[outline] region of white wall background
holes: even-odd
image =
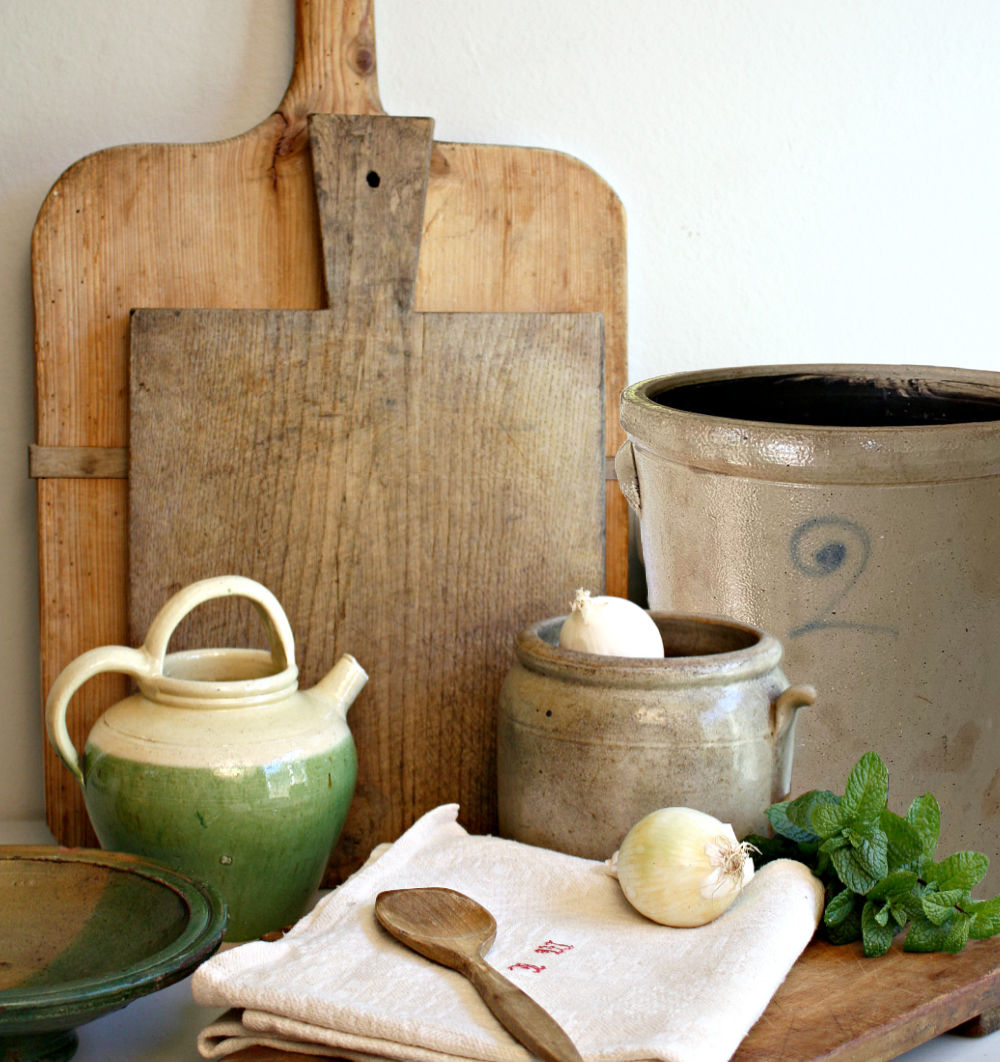
[[[438,139],[561,148],[587,161],[617,189],[629,216],[630,379],[697,367],[796,361],[910,362],[1000,369],[1000,3],[995,0],[376,0],[379,89],[387,113],[433,116]],[[42,815],[34,487],[27,477],[26,445],[34,439],[29,240],[37,209],[65,167],[92,151],[123,142],[214,140],[248,130],[278,105],[291,68],[293,0],[0,0],[0,684],[0,819]]]

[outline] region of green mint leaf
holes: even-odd
[[[826,884],[832,879],[836,879],[839,884],[835,869],[832,864],[828,852],[822,850],[822,845],[816,853],[813,873],[818,877]]]
[[[951,927],[945,940],[943,952],[960,952],[969,940],[969,924],[971,920],[964,911],[955,911],[951,921],[944,924]]]
[[[855,894],[849,889],[843,889],[829,900],[826,905],[823,916],[823,922],[827,927],[837,926],[844,922],[854,910]]]
[[[920,916],[911,921],[904,943],[904,951],[924,953],[942,951],[948,939],[951,928],[950,924],[938,925],[933,923],[924,916]]]
[[[848,846],[831,852],[830,856],[841,882],[854,892],[864,895],[877,884],[878,878],[870,873],[860,861],[854,848]]]
[[[891,916],[899,928],[904,927],[912,916],[904,907],[893,905],[888,905],[891,912]]]
[[[872,821],[877,820],[886,805],[888,794],[888,772],[886,766],[876,752],[870,751],[865,753],[851,771],[847,780],[841,806],[853,819]]]
[[[788,821],[798,828],[811,832],[816,837],[816,832],[812,822],[814,811],[821,806],[839,807],[839,798],[831,792],[826,790],[812,790],[795,799],[788,804],[786,813]]]
[[[968,941],[970,934],[970,917],[963,912],[956,912],[953,919],[953,928],[947,939],[943,950],[947,952],[956,953],[962,950]]]
[[[940,809],[936,798],[930,793],[926,793],[912,802],[905,816],[905,820],[917,833],[921,841],[922,849],[922,854],[932,858],[936,847],[940,832]]]
[[[879,913],[873,901],[869,900],[864,904],[861,920],[864,953],[866,957],[878,957],[887,953],[891,946],[893,937],[893,929],[879,920]]]
[[[922,885],[918,882],[909,893],[902,894],[893,898],[892,903],[894,910],[898,909],[909,918],[923,917],[923,898],[926,893]]]
[[[896,870],[885,876],[869,893],[870,899],[881,899],[896,903],[911,894],[919,883],[915,872],[907,870]]]
[[[924,868],[923,877],[930,884],[935,884],[941,892],[956,889],[970,890],[981,881],[988,871],[989,859],[979,852],[966,851],[953,854],[940,862],[930,864]]]
[[[947,921],[937,926],[924,916],[911,921],[904,945],[904,950],[912,952],[947,952],[956,953],[963,949],[970,936],[970,917],[962,912],[957,911]]]
[[[844,890],[851,900],[850,908],[846,916],[833,925],[823,925],[823,934],[833,945],[842,945],[859,940],[862,935],[861,920],[862,898],[848,890]]]
[[[877,909],[874,917],[876,922],[881,926],[887,926],[891,912],[890,904],[885,904]]]
[[[965,910],[970,914],[970,938],[975,939],[984,939],[1000,933],[1000,895],[989,900],[972,903],[965,906]]]
[[[813,831],[821,838],[829,839],[837,835],[848,820],[842,808],[832,804],[822,804],[813,808],[810,820]]]
[[[879,826],[886,836],[888,845],[887,856],[890,869],[896,869],[915,866],[924,853],[921,835],[912,824],[885,808],[879,817]]]
[[[848,838],[841,833],[839,833],[826,839],[820,843],[819,848],[820,852],[831,853],[840,848],[848,847],[849,843]]]
[[[960,889],[926,893],[922,899],[922,910],[927,919],[936,925],[942,925],[953,915],[955,906],[967,896],[967,891]]]
[[[790,802],[784,801],[770,806],[765,813],[775,832],[791,840],[801,843],[819,840],[817,836],[810,830],[799,827],[789,820],[787,813]]]
[[[879,828],[867,823],[861,823],[861,829],[845,828],[843,834],[848,840],[860,865],[874,880],[873,884],[888,875],[887,848],[886,836]]]

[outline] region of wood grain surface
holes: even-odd
[[[582,1062],[579,1052],[564,1030],[543,1007],[486,961],[485,956],[495,940],[497,925],[491,913],[468,896],[447,888],[425,887],[382,891],[375,899],[375,915],[381,925],[400,941],[424,957],[455,970],[468,978],[490,1010],[505,1028],[535,1056],[547,1062]]]
[[[313,309],[325,307],[320,238],[305,122],[309,113],[379,114],[373,14],[371,0],[297,0],[296,56],[290,85],[274,114],[244,135],[216,143],[128,145],[108,148],[78,161],[61,176],[42,205],[33,235],[32,254],[38,436],[38,527],[43,698],[61,668],[94,646],[127,642],[127,482],[121,478],[120,457],[128,439],[128,315],[135,306]],[[605,322],[607,454],[613,454],[621,437],[616,402],[625,381],[626,292],[624,211],[612,189],[588,165],[563,154],[533,148],[439,143],[433,144],[414,305],[422,311],[601,312]],[[50,748],[45,757],[46,808],[50,828],[64,844],[96,844],[78,786]],[[627,578],[627,513],[616,484],[607,483],[607,590],[625,594]],[[69,728],[79,747],[99,713],[127,692],[126,680],[103,675],[87,684],[71,705]],[[92,449],[114,448],[106,478],[78,473],[80,450],[61,461],[50,451],[83,447],[88,469],[98,467]]]
[[[837,947],[818,940],[810,944],[753,1028],[732,1057],[731,1062],[885,1062],[950,1030],[973,1034],[995,1028],[995,1014],[1000,1005],[1000,937],[970,943],[960,955],[903,953],[898,941],[889,953],[878,959],[864,959],[860,944]],[[302,1054],[255,1047],[227,1056],[235,1062],[301,1062]]]
[[[496,706],[517,633],[535,617],[567,608],[576,587],[603,579],[604,453],[601,317],[593,314],[416,313],[411,310],[432,138],[431,121],[380,116],[312,118],[312,143],[330,308],[317,311],[139,309],[134,313],[132,335],[129,524],[131,642],[137,643],[167,597],[196,579],[233,572],[258,579],[277,595],[296,633],[300,683],[308,689],[344,651],[352,653],[372,676],[348,719],[358,747],[359,784],[336,855],[336,877],[355,869],[377,843],[393,839],[435,805],[458,802],[462,823],[474,833],[496,832]],[[203,607],[186,620],[173,648],[245,645],[263,632],[250,611]]]

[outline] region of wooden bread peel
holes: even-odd
[[[135,306],[250,308],[315,310],[325,305],[319,228],[306,128],[308,114],[379,114],[371,3],[348,0],[297,0],[296,55],[291,83],[275,114],[242,136],[209,145],[128,145],[98,152],[77,162],[57,182],[40,210],[32,245],[38,437],[31,454],[31,473],[38,478],[40,596],[43,699],[59,671],[80,653],[101,644],[126,644],[132,639],[128,621],[128,313]],[[439,143],[433,144],[413,307],[417,311],[601,313],[604,319],[606,456],[614,454],[620,440],[616,399],[625,382],[625,222],[620,202],[604,181],[585,165],[562,154],[535,149]],[[44,763],[49,828],[66,845],[96,844],[77,784],[49,748]],[[607,592],[626,593],[626,512],[616,484],[606,484]],[[70,709],[70,734],[80,746],[96,717],[128,691],[119,676],[99,676],[85,686]]]

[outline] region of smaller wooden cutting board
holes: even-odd
[[[377,843],[399,836],[420,814],[442,803],[459,802],[463,824],[473,833],[495,832],[495,711],[500,684],[513,656],[513,637],[528,622],[566,610],[577,587],[603,584],[605,479],[602,322],[599,314],[414,313],[412,305],[432,139],[431,120],[364,116],[313,117],[311,135],[329,303],[326,310],[137,310],[132,319],[129,500],[130,638],[138,645],[154,613],[177,588],[204,577],[231,572],[256,578],[276,594],[293,624],[302,686],[312,685],[343,651],[353,653],[372,678],[348,718],[359,750],[359,787],[340,843],[333,879],[356,867]],[[259,634],[251,614],[202,608],[186,621],[172,648],[253,644]]]

